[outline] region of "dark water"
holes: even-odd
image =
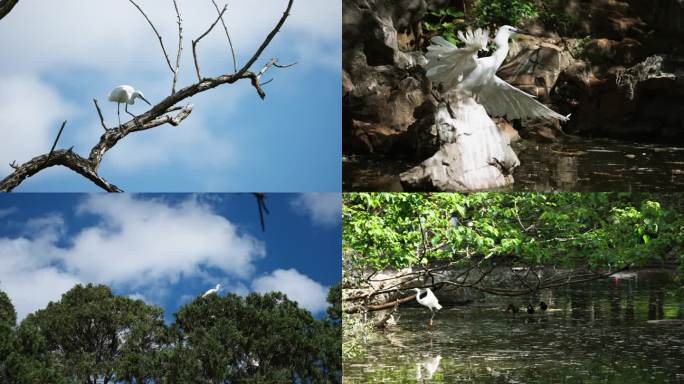
[[[375,335],[366,342],[364,355],[344,361],[344,383],[684,383],[684,323],[668,321],[648,321],[659,319],[684,319],[684,298],[681,291],[672,290],[657,279],[643,280],[604,281],[588,287],[547,292],[538,297],[550,304],[548,312],[529,315],[523,312],[514,315],[503,312],[502,308],[510,301],[520,305],[527,305],[527,299],[506,300],[489,298],[484,302],[465,307],[445,308],[436,316],[432,327],[428,327],[429,311],[419,308],[402,309],[398,327],[392,332]]]
[[[672,192],[684,190],[684,147],[659,144],[644,144],[611,140],[574,138],[567,144],[540,144],[529,142],[514,145],[522,164],[514,171],[515,184],[504,191],[625,191]],[[355,157],[344,160],[343,191],[400,191],[399,174],[409,169],[416,164],[400,161],[366,157]]]

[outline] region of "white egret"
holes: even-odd
[[[221,288],[221,285],[217,283],[216,287],[208,290],[202,295],[203,298],[208,296],[209,295],[213,294],[217,294]]]
[[[460,30],[457,37],[466,44],[463,48],[459,48],[442,37],[436,37],[431,40],[433,45],[429,46],[427,56],[428,62],[425,66],[428,78],[436,85],[442,85],[444,92],[454,92],[462,96],[473,98],[482,105],[490,116],[504,116],[509,119],[532,118],[537,117],[558,119],[566,122],[569,117],[562,116],[534,99],[534,97],[514,87],[498,77],[496,73],[507,57],[509,50],[509,38],[515,34],[531,34],[510,26],[503,26],[498,31],[493,41],[497,48],[491,56],[478,58],[478,52],[482,50],[488,51],[489,31],[480,29],[473,32],[469,30],[464,34]]]
[[[418,303],[430,309],[432,313],[429,323],[429,325],[432,325],[433,317],[434,319],[435,310],[439,311],[443,307],[439,304],[438,300],[430,288],[426,288],[425,292],[421,293],[421,290],[418,288],[413,288],[416,292],[416,299]]]
[[[129,85],[120,85],[113,89],[110,93],[108,97],[109,101],[117,103],[117,112],[119,120],[119,124],[121,127],[120,112],[120,106],[122,103],[125,104],[125,112],[129,114],[134,118],[137,117],[127,110],[127,106],[135,104],[135,99],[139,98],[151,106],[151,103],[145,99],[144,95],[139,91],[135,90],[135,88]]]

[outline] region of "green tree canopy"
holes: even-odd
[[[107,286],[77,285],[62,296],[60,301],[50,303],[47,307],[32,314],[22,321],[17,333],[17,356],[15,360],[15,374],[27,376],[32,370],[58,372],[70,382],[83,383],[94,383],[100,378],[106,383],[123,382],[149,383],[161,377],[161,350],[166,332],[161,308],[150,306],[141,301],[114,295]],[[35,380],[24,377],[28,383]]]
[[[175,350],[174,348],[170,374],[174,382],[221,383],[271,383],[292,382],[296,378],[326,383],[328,371],[339,372],[339,366],[331,367],[327,365],[325,350],[331,346],[326,344],[327,333],[322,331],[325,325],[315,320],[308,311],[301,309],[281,293],[257,294],[253,293],[244,298],[231,294],[225,296],[211,295],[205,298],[199,298],[181,308],[176,315],[176,321],[173,327]],[[338,352],[340,343],[338,338],[336,343]]]
[[[325,318],[317,320],[282,293],[251,294],[244,298],[234,295],[201,297],[183,306],[176,315],[176,322],[169,327],[164,326],[162,309],[127,297],[115,296],[107,286],[77,285],[62,296],[60,301],[51,303],[45,308],[27,316],[15,330],[16,314],[8,296],[0,292],[0,376],[0,384],[96,383],[98,379],[108,383],[279,383],[300,381],[304,383],[341,383],[341,291],[339,285],[331,288],[328,298],[330,305]]]
[[[343,221],[343,243],[345,262],[345,279],[353,285],[367,280],[370,273],[390,268],[423,268],[423,273],[415,273],[414,283],[422,283],[435,271],[428,266],[440,265],[439,270],[461,270],[466,272],[458,282],[446,282],[454,286],[472,287],[499,294],[523,294],[557,285],[559,275],[544,281],[536,271],[549,266],[592,272],[614,271],[627,267],[669,262],[684,264],[682,253],[684,241],[684,218],[678,197],[669,195],[614,193],[482,193],[422,193],[404,194],[382,193],[354,193],[344,195]],[[539,281],[533,288],[520,280],[525,287],[514,291],[498,289],[484,278],[495,266],[530,271],[524,278],[535,276]],[[567,282],[580,282],[587,276],[578,274]]]
[[[6,366],[7,362],[7,359],[13,348],[14,334],[14,328],[16,321],[16,312],[9,298],[5,292],[0,291],[0,383],[4,383],[9,382],[9,379]]]

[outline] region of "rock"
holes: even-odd
[[[600,136],[653,140],[661,140],[667,138],[684,138],[684,77],[665,73],[654,57],[650,57],[630,68],[612,68],[601,81],[580,64],[568,68],[559,78],[557,85],[557,93],[565,97],[571,95],[567,100],[574,105],[573,116],[568,127],[571,131]]]
[[[510,147],[510,137],[491,120],[483,107],[471,98],[462,98],[457,95],[451,95],[449,105],[442,103],[436,116],[433,128],[443,144],[437,153],[417,166],[400,175],[404,190],[473,191],[491,189],[504,187],[513,183],[512,170],[520,164],[516,155]]]
[[[545,102],[549,102],[551,92],[559,76],[573,61],[571,55],[556,45],[537,38],[526,38],[513,41],[506,64],[499,69],[497,75],[511,84]]]
[[[413,50],[410,46],[420,33],[420,22],[431,2],[424,0],[403,0],[392,2],[380,0],[343,0],[343,115],[344,153],[404,153],[415,156],[413,139],[415,135],[408,135],[409,127],[418,128],[416,123],[436,110],[436,102],[430,93],[428,82],[420,65],[425,59],[421,53]]]

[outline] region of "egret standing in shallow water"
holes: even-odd
[[[509,38],[515,34],[532,34],[510,26],[503,26],[498,31],[493,41],[497,48],[491,56],[478,58],[478,51],[488,51],[489,37],[489,31],[480,29],[473,32],[469,30],[464,34],[460,30],[457,37],[466,44],[463,48],[459,48],[442,37],[436,37],[431,40],[433,44],[428,47],[426,70],[428,78],[436,85],[441,85],[445,91],[454,91],[464,96],[475,98],[486,110],[490,116],[505,116],[509,119],[532,118],[537,117],[558,119],[564,121],[568,119],[535,100],[534,97],[514,87],[498,77],[496,73],[507,57],[509,50]]]
[[[217,294],[221,288],[221,285],[217,283],[216,287],[208,290],[202,295],[203,298],[208,296],[209,295],[213,294]]]
[[[125,104],[125,112],[129,114],[134,118],[137,117],[127,110],[127,106],[135,104],[135,99],[139,98],[151,106],[151,103],[145,99],[144,95],[139,91],[135,90],[133,86],[127,85],[120,85],[111,91],[108,97],[109,101],[117,103],[117,112],[119,120],[119,126],[121,126],[120,113],[120,104]]]
[[[418,288],[413,288],[416,292],[416,299],[418,303],[430,309],[432,313],[432,315],[430,319],[429,324],[431,327],[436,309],[438,311],[443,307],[439,303],[436,297],[433,293],[430,288],[426,288],[425,292],[421,294],[421,290]]]

